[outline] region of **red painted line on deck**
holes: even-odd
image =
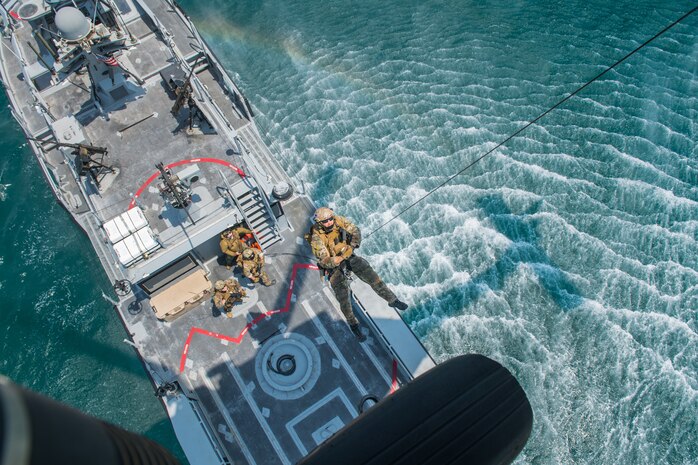
[[[227,161],[215,158],[192,158],[194,159],[182,160],[168,164],[163,168],[168,169],[186,164],[203,162],[204,163],[216,163],[231,168],[236,171],[239,176],[244,177],[246,176],[243,170],[239,168]],[[139,188],[134,195],[128,207],[129,210],[134,207],[137,199],[147,187],[151,183],[160,176],[160,172],[157,171],[146,180]]]
[[[185,343],[183,351],[180,360],[180,374],[184,371],[187,356],[191,343],[193,335],[198,333],[207,336],[239,344],[252,327],[260,321],[275,314],[288,312],[290,310],[292,294],[296,276],[298,269],[302,269],[318,270],[317,265],[298,263],[293,265],[289,288],[286,297],[285,307],[265,312],[247,324],[242,330],[237,337],[234,337],[212,332],[196,327],[191,328]]]
[[[392,382],[390,392],[390,394],[394,393],[398,388],[397,374],[398,372],[398,364],[396,359],[393,359],[392,368]]]

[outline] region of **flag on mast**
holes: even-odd
[[[99,61],[103,62],[109,66],[119,66],[118,62],[114,56],[109,56],[101,55],[94,53],[96,54],[94,54],[98,61]]]

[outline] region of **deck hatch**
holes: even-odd
[[[359,414],[340,387],[331,392],[288,423],[286,428],[302,455],[306,455],[318,445],[346,424],[350,423]]]

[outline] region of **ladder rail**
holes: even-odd
[[[235,190],[221,170],[218,170],[221,177],[226,187],[227,194],[242,216],[244,220],[252,231],[254,238],[263,250],[267,244],[270,246],[279,241],[281,237],[277,223],[270,206],[264,194],[256,183],[250,178],[246,176],[239,182],[235,184],[236,186],[242,184],[247,188],[240,196],[236,195]],[[250,205],[244,205],[240,200],[245,194],[249,195]],[[257,222],[261,219],[263,221],[255,227],[251,224]],[[260,232],[269,229],[265,234],[260,236]],[[248,215],[247,211],[252,211]],[[261,215],[256,216],[261,211]],[[253,208],[256,206],[260,208]]]

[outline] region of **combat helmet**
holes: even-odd
[[[315,212],[314,216],[314,220],[316,223],[320,223],[329,219],[332,219],[334,216],[334,211],[327,207],[319,207]]]
[[[250,248],[246,248],[242,253],[242,257],[247,260],[252,259],[254,256],[254,251]]]
[[[223,289],[224,286],[225,288],[225,282],[222,280],[217,280],[214,286],[215,288],[215,290],[219,291]]]

